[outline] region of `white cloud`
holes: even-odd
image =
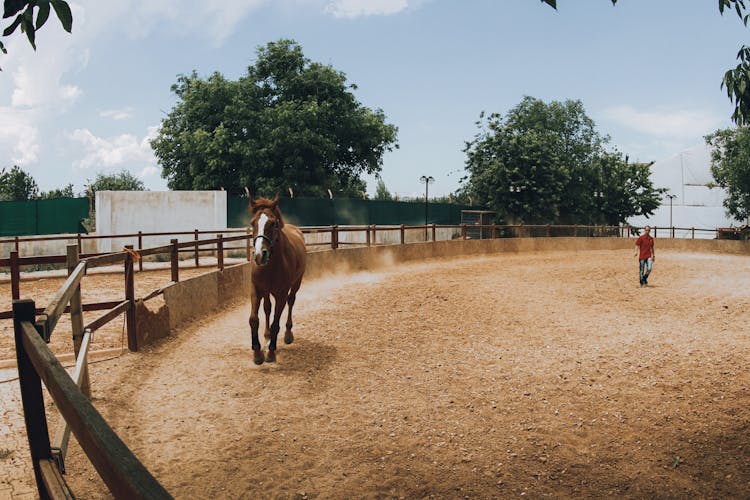
[[[100,116],[104,118],[110,118],[117,121],[131,119],[134,115],[134,109],[131,107],[124,107],[124,108],[104,110],[99,113]]]
[[[413,7],[414,1],[404,0],[332,0],[325,8],[326,12],[338,18],[352,18],[375,15],[390,15],[398,13],[410,7],[410,2]]]
[[[80,169],[87,169],[91,168],[106,169],[132,163],[154,166],[156,162],[149,142],[155,135],[158,127],[150,127],[146,135],[141,140],[132,134],[122,134],[109,139],[96,136],[89,129],[76,129],[68,136],[72,141],[81,144],[83,151],[77,156],[81,159],[74,162],[73,166]]]
[[[40,149],[39,140],[39,130],[34,124],[33,112],[9,107],[0,107],[0,151],[8,151],[10,156],[4,159],[15,165],[22,166],[31,164],[37,161]],[[3,163],[3,167],[10,166]]]
[[[626,105],[607,108],[603,113],[604,118],[644,134],[650,135],[662,138],[677,138],[682,139],[699,138],[715,129],[722,123],[723,119],[715,114],[701,111],[688,110],[666,111],[641,111]]]

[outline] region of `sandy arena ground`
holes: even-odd
[[[382,272],[354,274],[304,283],[295,308],[295,344],[281,347],[276,365],[253,366],[245,303],[235,305],[142,352],[90,365],[95,405],[160,482],[177,498],[500,498],[516,496],[667,498],[747,498],[750,494],[750,376],[746,368],[750,353],[750,259],[736,256],[658,252],[649,288],[638,287],[637,263],[630,250],[518,254],[410,264]],[[0,383],[0,499],[34,497],[17,382]],[[72,444],[67,459],[69,485],[80,498],[109,498],[108,492],[77,445]],[[7,347],[8,337],[4,331],[0,345]]]

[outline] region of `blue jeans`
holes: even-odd
[[[640,284],[645,284],[652,269],[652,258],[648,258],[646,259],[640,259],[639,262]]]

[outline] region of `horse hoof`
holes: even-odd
[[[264,363],[264,355],[262,351],[260,350],[254,350],[254,362],[256,365],[260,365]]]
[[[269,350],[269,351],[266,357],[266,361],[269,363],[273,363],[276,362],[276,356],[275,351]]]
[[[291,331],[287,331],[286,333],[285,331],[284,342],[287,344],[292,344],[294,340],[294,337]]]

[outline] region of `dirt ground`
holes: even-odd
[[[659,252],[649,288],[638,287],[637,264],[630,250],[521,254],[433,261],[303,283],[295,310],[295,344],[280,347],[277,364],[257,367],[252,363],[246,303],[199,322],[145,351],[90,365],[95,405],[156,478],[177,498],[483,498],[516,496],[665,498],[750,496],[750,375],[746,369],[750,353],[750,259],[737,256]],[[34,492],[27,456],[17,383],[0,383],[0,494],[20,498]],[[108,492],[79,448],[72,444],[66,461],[70,486],[80,498],[109,498]],[[2,453],[6,436],[21,444]]]

